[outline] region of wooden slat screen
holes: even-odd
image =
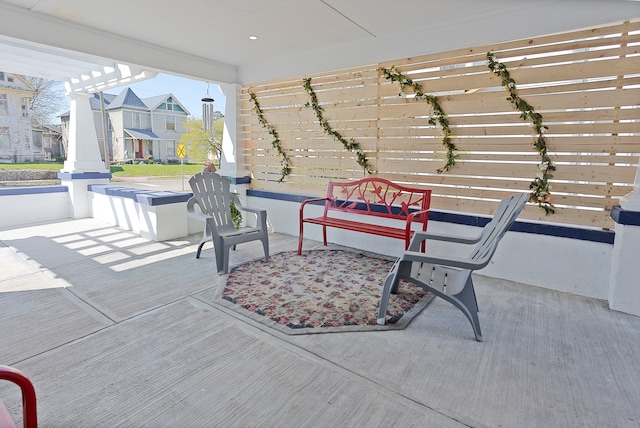
[[[614,226],[608,213],[619,197],[631,192],[640,153],[640,21],[633,22],[387,62],[358,68],[245,86],[243,90],[243,125],[245,141],[245,161],[253,176],[251,188],[310,195],[324,195],[327,181],[357,179],[367,175],[356,162],[356,156],[323,132],[312,109],[304,105],[310,100],[303,87],[303,78],[309,78],[330,126],[347,139],[353,137],[360,144],[377,175],[402,184],[423,186],[433,190],[432,209],[490,215],[499,199],[515,191],[528,191],[530,183],[538,172],[539,156],[533,147],[532,125],[522,120],[506,98],[508,94],[487,68],[486,53],[492,51],[497,60],[506,65],[517,86],[518,94],[542,114],[549,151],[557,170],[552,181],[553,202],[557,213],[546,216],[543,210],[531,203],[521,217],[540,221],[606,228]],[[401,87],[385,78],[380,70],[392,66],[423,86],[425,93],[436,95],[449,120],[459,154],[453,169],[440,175],[435,171],[446,163],[441,129],[428,124],[430,109],[424,101],[416,101],[410,93],[399,95]],[[280,183],[280,161],[269,134],[259,123],[248,94],[255,93],[266,120],[277,130],[283,146],[291,160],[292,172]]]

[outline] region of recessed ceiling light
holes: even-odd
[[[258,36],[254,35],[250,35],[247,37],[251,40],[257,40],[258,38]]]

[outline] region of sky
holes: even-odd
[[[167,74],[159,73],[155,78],[146,80],[129,85],[119,87],[105,91],[107,93],[117,95],[127,87],[131,88],[140,98],[144,98],[171,93],[189,112],[191,117],[202,118],[202,103],[201,99],[207,95],[207,82],[182,78],[177,76]],[[208,90],[209,96],[214,99],[214,110],[225,113],[225,98],[220,91],[217,84],[210,82]]]

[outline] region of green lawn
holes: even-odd
[[[184,175],[192,175],[202,170],[202,165],[199,163],[195,164],[173,165],[151,164],[129,164],[111,167],[111,172],[114,177],[158,176],[180,176],[184,170]],[[42,169],[59,171],[62,168],[62,164],[56,163],[21,163],[16,164],[0,164],[0,169]]]

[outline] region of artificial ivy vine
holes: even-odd
[[[290,175],[291,169],[291,164],[289,158],[280,143],[279,137],[277,132],[273,125],[266,121],[256,96],[252,91],[249,91],[250,98],[254,105],[254,110],[257,115],[259,123],[264,127],[273,138],[272,145],[277,151],[282,160],[280,162],[282,167],[281,176],[278,182],[282,182],[286,176]]]
[[[305,78],[303,86],[310,98],[310,102],[306,102],[305,107],[312,107],[321,126],[327,135],[342,143],[345,149],[356,152],[357,158],[357,163],[368,173],[373,175],[373,170],[360,146],[353,137],[347,140],[338,132],[334,130],[323,116],[323,108],[319,105],[317,97],[311,85],[311,78]]]
[[[398,83],[402,92],[398,95],[402,96],[406,87],[412,88],[416,100],[424,99],[430,106],[432,110],[428,123],[433,126],[439,125],[443,133],[443,145],[446,149],[447,162],[442,168],[436,169],[439,174],[450,170],[455,164],[458,151],[451,138],[452,134],[449,124],[448,117],[440,105],[436,96],[425,94],[421,85],[395,69],[395,65],[390,68],[381,68],[386,79],[394,81]]]
[[[505,65],[496,60],[493,52],[487,52],[487,63],[490,71],[501,79],[502,86],[510,93],[507,99],[520,114],[521,119],[531,121],[536,135],[533,146],[537,151],[541,157],[541,161],[539,165],[539,171],[536,177],[530,184],[529,188],[532,189],[531,198],[531,202],[537,203],[539,207],[543,208],[547,215],[555,212],[555,208],[551,203],[551,186],[549,181],[553,176],[553,172],[556,168],[547,153],[547,147],[544,132],[549,128],[543,124],[541,114],[535,112],[534,108],[517,94],[515,81],[511,77]]]

